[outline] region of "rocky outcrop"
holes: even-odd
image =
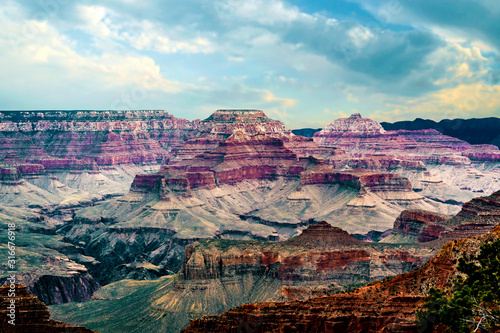
[[[174,277],[149,282],[132,294],[108,303],[85,303],[78,306],[56,307],[58,319],[68,321],[77,320],[99,331],[116,331],[118,323],[126,320],[135,324],[127,328],[142,331],[178,331],[194,318],[185,332],[242,331],[285,331],[354,332],[416,332],[414,321],[416,310],[422,304],[431,286],[450,288],[456,275],[456,260],[465,254],[476,254],[483,242],[500,238],[499,226],[485,235],[465,238],[488,230],[463,218],[456,222],[462,224],[442,234],[438,239],[418,244],[392,244],[360,242],[341,230],[323,222],[311,225],[298,236],[279,242],[219,239],[199,241],[186,247],[186,255],[180,272]],[[399,223],[404,230],[409,222],[423,222],[424,228],[438,222],[442,217],[426,212],[407,212]],[[140,310],[123,315],[123,309],[137,308],[140,303]],[[98,309],[106,315],[89,318]],[[413,271],[388,279],[389,276],[417,268]],[[488,205],[495,210],[492,196]],[[447,221],[451,229],[456,225]],[[387,278],[376,283],[372,280]],[[351,289],[368,283],[365,287]],[[341,292],[345,287],[351,291]],[[266,302],[243,305],[252,302]]]
[[[191,158],[172,159],[155,174],[141,174],[136,176],[127,195],[77,212],[73,221],[59,231],[73,244],[84,244],[85,254],[95,257],[103,266],[91,271],[114,271],[114,266],[132,263],[138,254],[144,254],[147,262],[166,270],[177,272],[180,267],[184,245],[200,239],[223,238],[250,240],[283,240],[298,233],[314,219],[322,219],[349,232],[365,233],[371,230],[384,231],[391,227],[396,217],[405,208],[436,209],[447,205],[430,201],[414,192],[408,179],[399,175],[376,172],[360,169],[340,171],[314,157],[299,157],[285,145],[285,140],[276,136],[261,134],[250,135],[238,130],[226,139],[219,142],[216,148]],[[98,279],[102,284],[112,282],[108,276],[99,275]]]
[[[0,312],[1,316],[0,321],[0,328],[2,332],[36,333],[61,333],[70,332],[90,333],[94,332],[81,326],[75,326],[51,319],[47,306],[34,296],[27,292],[26,287],[19,284],[0,287]],[[11,325],[9,322],[12,318],[15,325]],[[13,312],[8,307],[13,305]]]
[[[62,275],[51,275],[46,271],[44,275],[37,276],[37,274],[21,273],[17,276],[17,281],[24,284],[28,284],[28,291],[36,296],[44,303],[48,305],[65,303],[70,302],[81,302],[89,300],[94,292],[100,288],[99,284],[89,273],[77,273]],[[0,279],[0,286],[8,281],[5,279]]]
[[[182,332],[193,332],[222,331],[226,332],[249,331],[263,331],[326,332],[417,332],[418,328],[415,322],[417,309],[422,305],[430,287],[451,288],[453,279],[457,276],[456,265],[457,259],[465,255],[476,255],[482,243],[498,239],[500,235],[500,229],[499,226],[486,235],[458,240],[445,244],[434,258],[417,270],[346,293],[303,301],[258,303],[244,305],[217,316],[206,316],[191,321],[190,326]]]
[[[48,170],[79,170],[83,169],[92,170],[95,164],[101,166],[106,165],[156,163],[163,160],[168,154],[170,147],[177,144],[197,130],[197,124],[183,119],[178,119],[163,111],[41,111],[9,112],[3,111],[1,115],[0,128],[0,144],[4,153],[0,158],[5,163],[17,162],[22,161],[41,164]]]
[[[81,263],[93,261],[92,259],[81,255],[84,250],[77,246],[62,242],[62,237],[57,235],[54,226],[40,218],[32,218],[33,222],[6,215],[0,213],[0,220],[6,225],[16,225],[15,239],[17,252],[15,277],[17,282],[26,286],[29,292],[35,295],[47,305],[69,302],[79,302],[89,300],[93,292],[100,287],[96,280],[89,274],[87,268]],[[7,271],[11,270],[5,262],[0,264],[0,285],[9,284],[10,275]],[[7,233],[5,228],[5,244],[7,244]]]
[[[181,270],[176,276],[169,279],[165,277],[149,282],[134,293],[107,303],[86,302],[78,305],[56,306],[56,318],[72,322],[81,322],[98,331],[109,332],[119,331],[124,319],[129,323],[128,330],[159,332],[177,332],[188,325],[190,319],[198,318],[203,315],[221,313],[235,306],[250,302],[306,299],[317,296],[329,295],[353,287],[363,285],[378,278],[391,276],[400,272],[406,272],[423,264],[430,254],[429,250],[359,242],[342,230],[323,222],[311,225],[298,236],[283,242],[241,241],[223,239],[203,240],[186,246],[186,255]],[[124,314],[125,308],[134,310]],[[99,309],[96,314],[96,305]]]
[[[236,130],[241,130],[249,134],[257,134],[261,133],[265,134],[286,132],[283,122],[273,120],[267,117],[263,111],[257,110],[229,109],[231,110],[218,110],[206,119],[200,122],[200,132],[217,133],[228,135],[230,135]]]
[[[450,222],[454,224],[463,224],[464,221],[471,223],[487,224],[494,225],[500,222],[500,190],[488,196],[475,198],[464,204],[461,210]]]
[[[394,223],[393,234],[399,234],[416,238],[418,242],[427,242],[433,240],[438,239],[443,232],[447,229],[446,222],[450,217],[445,215],[439,214],[435,212],[431,212],[418,210],[403,210]]]
[[[500,151],[492,145],[472,145],[456,138],[444,135],[434,129],[406,130],[385,131],[381,125],[374,121],[366,118],[362,118],[359,114],[354,114],[347,118],[337,119],[320,131],[314,134],[314,140],[322,146],[335,146],[343,149],[357,157],[369,157],[374,154],[384,154],[400,161],[392,162],[398,164],[402,161],[419,161],[429,164],[469,165],[472,161],[498,161]],[[331,163],[336,163],[334,157]]]

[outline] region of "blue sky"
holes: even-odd
[[[335,119],[356,112],[379,121],[411,120],[418,117],[432,119],[500,116],[500,3],[496,0],[348,0],[313,1],[303,0],[185,0],[181,1],[143,0],[76,1],[64,0],[2,0],[0,6],[0,109],[164,109],[176,116],[189,119],[204,118],[219,108],[255,108],[264,110],[270,117],[284,121],[288,128],[321,127]]]

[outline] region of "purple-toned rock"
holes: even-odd
[[[386,156],[388,160],[393,159],[392,165],[386,162],[389,167],[402,166],[403,161],[418,161],[429,164],[440,164],[463,165],[471,164],[471,160],[478,161],[499,161],[500,151],[497,147],[490,145],[472,145],[459,139],[444,135],[433,129],[411,131],[407,130],[385,131],[380,124],[370,119],[363,118],[358,114],[354,114],[347,118],[337,119],[314,135],[314,141],[323,146],[332,146],[339,147],[360,160],[356,162],[361,167],[380,167],[374,161],[373,156]],[[339,165],[340,160],[332,157],[329,164]],[[356,163],[349,160],[351,164]]]

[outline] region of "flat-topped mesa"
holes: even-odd
[[[160,110],[141,110],[127,111],[121,110],[99,111],[88,110],[74,111],[64,111],[0,111],[0,131],[11,132],[54,131],[71,131],[75,132],[82,131],[88,132],[109,130],[110,131],[157,130],[174,128],[179,129],[192,129],[193,123],[185,119],[179,119],[170,114],[166,111]]]
[[[264,112],[260,110],[255,110],[247,109],[249,110],[241,109],[226,109],[222,110],[218,110],[202,122],[211,122],[232,123],[236,122],[251,123],[262,123],[271,122],[272,120],[268,118]]]
[[[199,121],[191,121],[176,118],[165,111],[87,111],[0,111],[0,163],[40,163],[48,170],[92,170],[94,162],[98,165],[143,164],[155,164],[170,155],[169,150],[198,131]]]
[[[216,133],[227,137],[232,134],[235,130],[244,130],[245,133],[252,134],[264,133],[271,134],[285,133],[286,132],[284,124],[280,121],[275,120],[268,118],[264,112],[260,110],[253,110],[233,109],[231,110],[218,110],[206,119],[200,122],[200,133]]]

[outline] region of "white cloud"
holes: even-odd
[[[302,18],[312,18],[311,16],[299,11],[297,7],[286,4],[282,1],[274,0],[229,0],[219,6],[224,14],[229,15],[235,15],[239,17],[260,23],[266,25],[272,25],[280,23],[287,23]]]
[[[80,29],[101,40],[110,40],[114,42],[124,42],[131,46],[137,50],[152,50],[161,53],[213,53],[214,47],[208,38],[196,35],[190,37],[183,27],[179,26],[167,29],[159,23],[153,22],[149,20],[138,20],[130,16],[118,13],[110,9],[103,6],[89,5],[77,5],[77,11],[81,20]]]
[[[65,35],[61,34],[46,21],[12,20],[0,8],[0,17],[3,25],[7,31],[23,31],[23,25],[27,24],[34,27],[28,35],[10,35],[4,32],[0,36],[0,63],[7,64],[0,74],[0,88],[4,96],[8,95],[23,96],[26,105],[62,105],[84,105],[95,105],[89,100],[82,101],[82,96],[107,92],[107,96],[100,96],[100,101],[95,101],[96,105],[101,103],[101,108],[109,108],[116,96],[129,94],[134,99],[144,99],[147,93],[158,92],[170,94],[199,88],[191,84],[170,80],[161,75],[159,66],[152,58],[131,53],[108,52],[83,55],[75,51],[75,42]],[[139,103],[128,103],[135,104],[140,107]]]

